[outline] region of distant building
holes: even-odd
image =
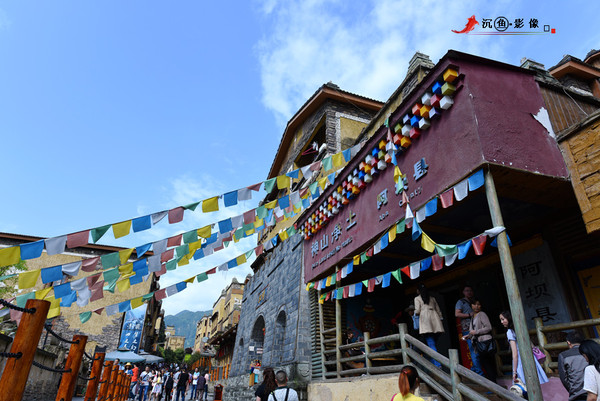
[[[236,333],[241,311],[241,306],[245,285],[248,279],[243,283],[239,283],[236,278],[233,278],[231,284],[223,290],[221,294],[213,306],[213,313],[210,317],[210,333],[208,342],[216,351],[216,355],[212,364],[211,375],[211,380],[220,380],[228,377],[232,359]]]
[[[194,346],[194,350],[199,352],[203,350],[204,346],[208,341],[210,335],[211,325],[211,316],[203,316],[200,321],[197,322],[196,332]]]
[[[186,337],[184,336],[169,335],[167,338],[166,343],[165,349],[177,350],[178,349],[184,349],[185,347],[185,341]]]
[[[176,335],[176,331],[175,326],[166,326],[165,330],[165,334],[168,338],[170,336],[174,336]]]

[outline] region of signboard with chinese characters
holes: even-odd
[[[146,312],[147,305],[145,304],[137,308],[126,312],[120,337],[119,348],[126,348],[133,352],[138,353],[140,347]]]
[[[564,297],[550,250],[545,241],[541,246],[528,251],[522,254],[513,256],[515,271],[519,285],[519,289],[529,329],[536,327],[533,318],[541,317],[544,324],[554,324],[570,322],[571,318],[566,306],[566,301]]]

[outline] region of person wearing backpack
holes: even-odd
[[[275,377],[278,387],[268,396],[268,401],[299,401],[299,399],[296,391],[287,387],[287,382],[288,380],[286,372],[281,370],[276,373]]]

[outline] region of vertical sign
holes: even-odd
[[[145,304],[137,308],[126,312],[125,318],[122,329],[120,339],[119,348],[126,348],[133,352],[138,353],[140,349],[141,340],[146,312],[147,305]]]

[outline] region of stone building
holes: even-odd
[[[184,349],[185,345],[185,336],[184,336],[168,335],[166,341],[165,349],[169,349],[174,351],[178,349]]]
[[[296,235],[260,255],[252,265],[254,275],[249,279],[244,292],[241,315],[236,337],[230,374],[225,384],[224,400],[237,400],[252,396],[255,390],[247,385],[252,377],[259,381],[259,376],[250,376],[250,366],[269,366],[287,371],[293,387],[297,389],[302,399],[306,400],[306,387],[310,377],[312,361],[312,352],[310,322],[310,301],[303,285],[302,260],[302,237]],[[354,145],[362,130],[381,106],[380,102],[344,91],[332,83],[327,83],[318,89],[289,121],[267,178],[272,178],[322,159],[328,155],[347,149]],[[259,243],[267,243],[281,230],[293,225],[298,216],[281,219],[272,227],[259,234]],[[292,186],[292,191],[305,188],[325,173],[317,170],[310,179],[303,178]],[[263,205],[284,194],[276,189],[263,200]]]
[[[210,326],[211,319],[210,321],[210,316],[203,316],[199,322],[198,320],[196,327],[196,331],[194,345],[194,350],[199,351],[203,350],[205,344],[207,343],[210,336],[211,324]]]
[[[79,313],[95,310],[110,305],[147,294],[159,288],[158,277],[151,273],[146,279],[122,292],[116,291],[112,292],[104,290],[102,298],[81,307],[74,303],[69,307],[61,307],[60,315],[51,320],[53,330],[64,337],[69,338],[76,334],[83,334],[88,335],[88,341],[85,349],[89,352],[93,352],[96,346],[106,347],[107,351],[115,350],[118,346],[124,313],[118,313],[108,317],[104,311],[100,314],[94,313],[87,322],[81,324]],[[72,249],[66,249],[62,254],[48,255],[44,249],[41,257],[24,261],[29,271],[76,262],[120,251],[126,251],[126,248],[94,244],[90,244]],[[160,316],[161,303],[153,298],[148,304],[142,336],[144,340],[144,349],[148,352],[152,351],[158,336],[158,332],[155,328],[156,320]],[[0,247],[15,246],[20,244],[38,241],[44,238],[18,234],[0,233]],[[99,273],[99,271],[86,272],[79,268],[78,274],[70,280],[75,280]],[[39,277],[34,288],[27,289],[23,292],[37,291],[47,288]],[[129,257],[128,261],[132,262],[136,257],[135,249]],[[39,346],[44,347],[45,338],[43,334]],[[46,299],[53,298],[53,291],[47,294]]]

